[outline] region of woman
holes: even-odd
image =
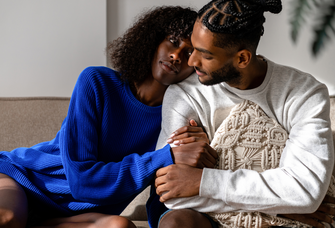
[[[154,151],[160,129],[162,100],[167,87],[188,77],[194,70],[186,64],[192,49],[189,37],[197,14],[188,8],[173,7],[160,7],[152,10],[144,15],[121,37],[108,46],[113,66],[117,71],[104,67],[88,67],[80,74],[72,95],[67,116],[55,138],[51,141],[38,144],[30,148],[18,148],[10,152],[0,152],[0,227],[22,227],[40,224],[41,219],[63,217],[47,221],[44,225],[50,227],[135,227],[133,223],[117,215],[144,189],[152,183],[157,169],[172,164],[176,158],[172,158],[169,146],[158,151]],[[162,206],[154,193],[148,201],[148,216],[150,226],[156,227]],[[35,216],[38,223],[33,223]]]

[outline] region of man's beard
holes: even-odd
[[[212,78],[208,80],[201,82],[199,78],[198,78],[201,83],[205,85],[213,85],[225,82],[231,85],[236,85],[240,84],[241,80],[241,74],[231,63],[227,63],[221,68],[209,74],[208,75]]]

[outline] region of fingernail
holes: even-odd
[[[167,143],[172,143],[173,141],[170,137],[167,141]]]
[[[178,140],[174,141],[175,146],[177,144],[179,144],[179,142],[181,141]]]
[[[175,133],[172,133],[169,138],[171,138],[175,136]]]

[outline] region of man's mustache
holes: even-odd
[[[202,70],[197,67],[194,67],[197,71],[202,73],[207,74],[206,72]]]

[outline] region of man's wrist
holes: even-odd
[[[172,146],[168,144],[166,144],[170,146],[170,152],[171,157],[174,164],[175,164],[175,159],[173,151],[173,147],[171,147]]]
[[[215,199],[223,200],[224,199],[226,194],[227,184],[230,178],[230,176],[232,172],[231,170],[220,170],[216,169],[204,168],[202,174],[199,190],[199,196],[204,197]]]

